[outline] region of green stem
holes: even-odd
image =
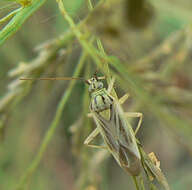
[[[13,17],[16,13],[22,10],[22,6],[21,8],[19,8],[13,11],[1,19],[0,20],[0,24],[1,24],[7,21]]]
[[[83,48],[92,58],[98,67],[103,69],[103,63],[107,62],[108,63],[114,61],[114,58],[113,60],[107,56],[102,52],[98,51],[91,43],[89,43],[81,32],[80,29],[80,27],[76,26],[73,20],[69,15],[65,9],[62,0],[56,0],[58,4],[60,10],[66,20],[70,26],[71,29],[76,37]]]
[[[136,190],[139,190],[139,186],[137,180],[138,179],[134,176],[132,176],[132,178],[135,184]]]
[[[17,8],[16,12],[17,12],[15,16],[12,19],[0,32],[0,45],[4,43],[3,42],[16,32],[23,24],[27,19],[30,16],[46,2],[46,0],[33,0],[31,4],[30,5],[25,7],[18,10]],[[13,13],[11,13],[7,16],[11,15],[12,17],[13,15],[11,14],[15,14],[14,10]]]
[[[55,116],[45,136],[41,145],[38,153],[34,160],[32,162],[30,166],[25,173],[21,178],[16,188],[14,189],[18,190],[22,190],[27,180],[33,173],[37,168],[48,145],[53,136],[58,125],[63,111],[66,104],[71,94],[73,88],[75,84],[75,80],[71,80],[68,88],[65,92],[61,99],[61,100],[58,105]],[[76,77],[80,74],[81,71],[87,56],[87,55],[84,51],[83,53],[78,64],[76,68],[73,76]]]
[[[88,53],[93,59],[96,63],[98,65],[101,67],[100,57],[99,59],[98,56],[95,50],[95,49],[92,44],[87,41],[84,36],[79,29],[75,24],[73,20],[68,14],[64,7],[63,2],[62,0],[56,0],[58,4],[60,10],[66,20],[69,24],[72,30],[77,38],[79,42],[82,46]]]
[[[93,7],[91,0],[87,0],[88,2],[88,7],[90,11],[94,8]]]

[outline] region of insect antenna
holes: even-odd
[[[46,77],[44,78],[20,78],[20,80],[80,80],[87,81],[83,78],[79,77]]]
[[[53,80],[51,81],[56,80],[79,80],[83,81],[87,84],[90,85],[90,81],[85,79],[81,77],[49,77],[35,78],[27,78],[23,77],[25,78],[20,78],[20,80],[26,80],[30,81],[39,80]],[[107,78],[105,76],[99,77],[98,78],[95,72],[94,76],[96,79],[97,80],[103,80]]]

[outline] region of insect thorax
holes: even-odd
[[[108,94],[105,88],[103,88],[94,92],[92,92],[91,96],[91,100],[90,107],[91,111],[100,112],[101,112],[110,108],[113,102],[113,98]]]

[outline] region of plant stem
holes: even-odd
[[[1,19],[0,20],[0,24],[1,24],[7,21],[13,17],[16,13],[22,10],[22,8],[19,8],[15,10],[10,13]]]
[[[46,1],[47,0],[33,0],[31,4],[28,6],[22,8],[15,11],[14,11],[8,15],[9,18],[12,18],[9,16],[13,16],[16,12],[16,14],[8,24],[1,30],[0,31],[0,45],[4,43],[3,42],[16,32],[22,25],[26,20],[32,14],[43,5]],[[7,20],[7,16],[5,17]]]
[[[132,176],[132,178],[135,184],[136,190],[139,190],[139,186],[137,180],[138,179],[134,176]]]

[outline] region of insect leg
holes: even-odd
[[[139,112],[126,112],[125,115],[126,117],[135,118],[139,118],[139,122],[138,122],[135,132],[135,136],[138,131],[140,129],[143,117],[143,114]]]
[[[94,148],[107,149],[107,147],[106,146],[102,146],[90,144],[90,143],[98,134],[99,136],[99,132],[100,133],[98,128],[97,128],[85,139],[84,144],[90,147]]]
[[[119,103],[122,104],[129,98],[129,94],[127,92],[126,94],[122,96],[119,100]]]

